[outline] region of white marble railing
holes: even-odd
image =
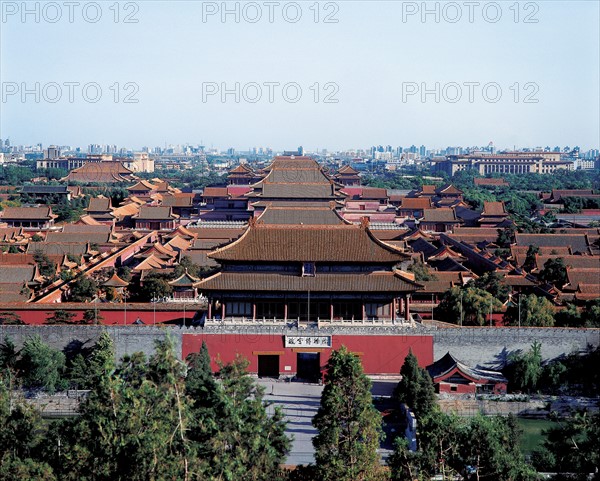
[[[205,325],[277,325],[291,325],[301,326],[312,325],[318,328],[325,328],[335,326],[390,326],[407,327],[411,326],[415,323],[402,318],[394,320],[390,319],[336,319],[332,320],[328,319],[319,319],[310,321],[294,319],[260,318],[255,319],[243,317],[227,317],[224,319],[205,319]]]

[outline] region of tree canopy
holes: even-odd
[[[327,365],[324,388],[319,409],[312,423],[319,432],[313,440],[318,478],[324,481],[336,480],[345,481],[366,481],[374,479],[379,469],[378,447],[382,436],[381,425],[381,417],[373,405],[370,389],[372,384],[365,375],[359,358],[342,346],[339,350],[333,351]]]

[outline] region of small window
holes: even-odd
[[[451,391],[453,392],[457,392],[457,387],[456,385],[452,385],[450,388]]]
[[[305,276],[315,276],[315,263],[313,262],[305,262],[304,264],[303,262],[302,275]]]

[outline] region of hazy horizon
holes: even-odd
[[[226,3],[231,12],[222,18],[222,2],[142,2],[100,3],[100,18],[91,2],[82,2],[69,19],[68,5],[57,1],[61,15],[47,3],[26,2],[32,12],[22,17],[21,2],[3,2],[0,26],[0,78],[2,82],[0,138],[10,137],[12,144],[74,145],[111,144],[133,148],[195,143],[244,151],[256,145],[281,150],[303,145],[307,150],[342,150],[383,144],[437,148],[494,144],[499,148],[577,145],[586,150],[600,146],[600,10],[598,2],[503,2],[481,2],[470,12],[468,2],[426,3],[430,12],[422,18],[422,2],[299,2],[281,2],[269,12],[269,2]],[[222,100],[222,87],[231,88],[240,83],[238,103],[231,92]],[[23,98],[23,87],[33,90]],[[84,95],[82,85],[92,85]],[[423,99],[423,88],[430,90]]]

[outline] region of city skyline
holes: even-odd
[[[180,144],[166,142],[162,145],[153,144],[140,146],[122,145],[110,143],[103,144],[93,143],[85,145],[77,145],[70,143],[14,142],[10,137],[0,138],[2,145],[8,140],[11,148],[18,147],[25,149],[37,149],[41,151],[53,146],[60,150],[67,147],[66,151],[71,152],[78,151],[82,153],[102,153],[115,154],[121,151],[136,152],[146,151],[153,153],[155,149],[165,150],[197,149],[201,147],[207,151],[214,151],[224,154],[231,152],[238,154],[249,153],[255,150],[268,154],[279,152],[290,151],[291,145],[286,148],[277,149],[267,145],[255,145],[244,147],[237,146],[230,144],[216,146],[211,144],[200,142],[188,142]],[[414,148],[414,152],[428,151],[445,151],[451,149],[456,149],[467,151],[488,150],[492,148],[494,152],[527,151],[541,151],[549,149],[555,152],[569,153],[576,149],[581,153],[598,151],[598,145],[584,146],[584,147],[570,143],[565,145],[509,146],[498,146],[491,142],[486,145],[482,144],[454,145],[428,145],[417,143],[407,142],[403,144],[383,142],[375,145],[346,147],[339,149],[331,149],[325,146],[310,148],[312,147],[301,146],[305,152],[318,154],[323,152],[332,153],[359,151],[366,152],[375,148],[383,148],[379,151],[390,151],[395,152],[399,149],[407,152]]]
[[[93,22],[92,12],[76,12],[71,23],[65,10],[54,24],[51,10],[39,10],[39,24],[33,14],[3,10],[1,44],[2,112],[0,116],[0,138],[13,137],[15,143],[74,144],[83,146],[93,143],[144,146],[193,143],[245,149],[253,145],[268,145],[279,151],[300,143],[307,149],[341,150],[360,145],[378,145],[382,139],[407,138],[417,145],[464,145],[493,143],[499,147],[578,145],[583,149],[597,148],[599,142],[599,6],[591,2],[521,2],[516,8],[503,4],[497,22],[491,9],[473,12],[472,23],[464,4],[459,22],[450,10],[431,1],[431,13],[413,12],[416,2],[377,2],[376,6],[362,2],[320,3],[316,10],[304,5],[299,22],[292,22],[292,11],[275,13],[271,23],[264,10],[262,20],[255,22],[245,4],[231,3],[230,8],[239,8],[239,16],[206,10],[215,2],[189,2],[177,10],[162,2],[139,2],[131,12],[121,3],[119,12],[105,8],[99,21]],[[95,102],[95,83],[103,92]],[[61,90],[61,99],[53,103],[58,93],[56,83]],[[296,102],[297,86],[302,89]]]

